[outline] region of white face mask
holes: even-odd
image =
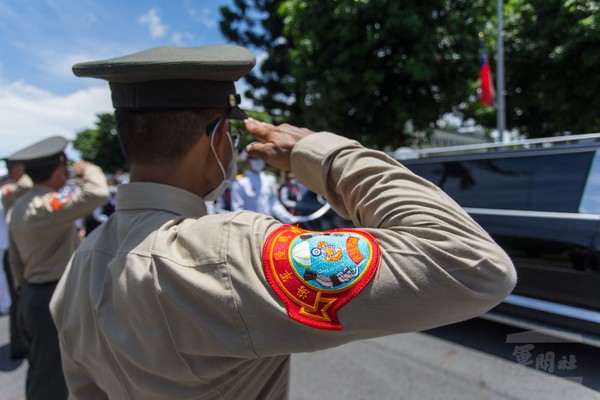
[[[261,159],[251,159],[249,162],[250,166],[250,170],[251,169],[255,172],[260,172],[264,170],[266,165],[265,161]]]
[[[217,161],[223,175],[223,181],[214,189],[204,196],[204,201],[215,201],[222,195],[235,178],[237,174],[237,151],[234,147],[229,133],[227,133],[228,139],[230,143],[232,151],[232,157],[226,172],[214,148],[213,142],[216,130],[218,129],[222,121],[221,119],[216,125],[211,134],[211,144],[210,142],[211,149]]]

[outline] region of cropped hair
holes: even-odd
[[[43,182],[49,179],[54,171],[61,165],[65,164],[66,166],[66,161],[57,159],[57,160],[35,165],[25,165],[25,172],[31,179],[34,183],[38,183]]]
[[[116,109],[115,116],[117,129],[124,154],[130,163],[151,164],[175,161],[186,155],[198,142],[201,136],[206,133],[206,127],[219,116],[226,116],[226,109],[158,109],[146,110]]]
[[[8,171],[9,170],[15,167],[20,165],[23,166],[23,162],[21,161],[15,161],[5,160],[5,164]]]

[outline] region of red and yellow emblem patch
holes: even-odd
[[[379,264],[380,252],[378,244],[368,232],[352,229],[335,230],[323,232],[307,231],[294,226],[284,225],[268,236],[263,251],[263,266],[268,282],[278,296],[285,304],[290,317],[304,324],[322,329],[339,330],[343,328],[337,317],[337,311],[347,303],[363,289],[373,276]]]
[[[7,196],[11,194],[16,188],[16,186],[12,184],[7,184],[2,188],[2,192],[3,196]]]
[[[59,211],[65,206],[71,202],[72,195],[66,194],[54,194],[50,200],[50,207],[55,211]]]

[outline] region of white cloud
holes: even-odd
[[[156,8],[152,8],[145,14],[141,16],[138,21],[142,25],[148,25],[150,32],[152,38],[160,38],[164,37],[168,29],[168,26],[164,25],[160,17]]]
[[[170,29],[170,27],[164,24],[156,8],[152,8],[145,14],[141,16],[138,21],[142,25],[147,25],[150,30],[150,34],[152,38],[162,38],[166,37],[167,33]],[[194,37],[193,35],[187,32],[181,32],[175,31],[170,36],[170,40],[174,45],[183,46],[186,42],[193,41]]]
[[[88,39],[69,46],[54,47],[47,49],[41,49],[36,52],[35,56],[40,60],[38,66],[44,73],[61,80],[61,86],[70,85],[81,80],[75,77],[72,71],[72,66],[77,63],[95,60],[106,59],[120,56],[140,51],[140,47],[131,42],[121,43],[114,43]],[[60,90],[55,85],[52,90]],[[33,48],[31,53],[34,53]]]
[[[217,26],[217,19],[213,15],[213,11],[209,8],[205,8],[202,13],[202,17],[201,19],[205,26],[212,28]]]
[[[186,11],[189,17],[204,24],[206,27],[213,28],[217,26],[218,18],[214,16],[214,12],[212,7],[207,7],[203,8],[199,13],[190,0],[184,0],[183,4]]]
[[[95,127],[96,114],[113,111],[108,85],[102,86],[92,86],[63,96],[59,96],[28,84],[22,81],[18,81],[8,84],[0,83],[0,139],[0,157],[6,156],[26,146],[49,136],[60,135],[72,140],[78,131]]]
[[[193,34],[186,32],[176,32],[172,35],[171,40],[175,45],[180,46],[184,46],[188,43],[193,42],[195,38]]]
[[[194,18],[197,16],[197,12],[195,8],[190,0],[184,0],[183,4],[187,12],[190,17]]]

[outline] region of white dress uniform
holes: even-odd
[[[278,186],[276,177],[263,171],[257,173],[249,168],[244,175],[233,182],[231,188],[231,207],[232,211],[237,211],[244,210],[253,211],[274,217],[284,223],[294,223],[295,219],[293,215],[289,213],[283,204],[279,201],[278,194]]]

